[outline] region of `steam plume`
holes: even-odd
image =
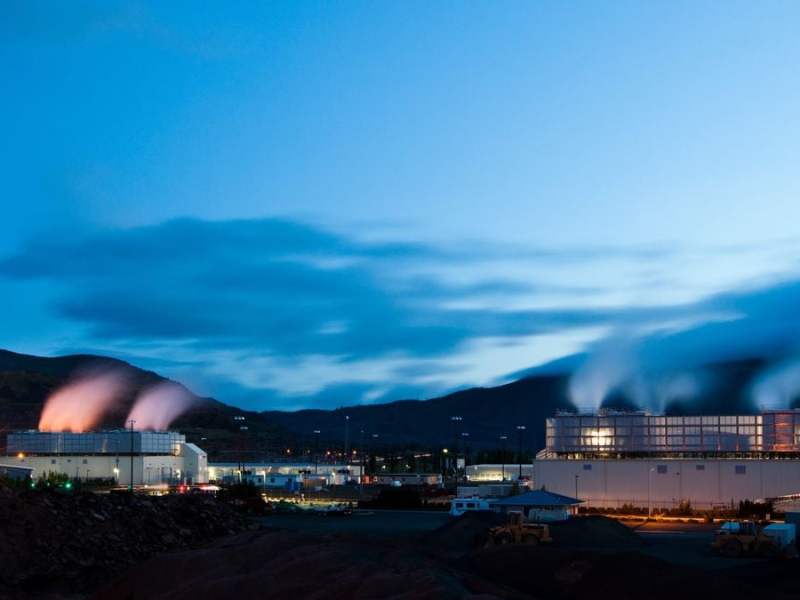
[[[699,396],[705,388],[705,378],[690,372],[679,372],[654,375],[639,374],[623,388],[639,408],[648,409],[658,414],[663,414],[670,402],[690,400]]]
[[[58,431],[85,432],[96,426],[102,418],[112,407],[125,388],[127,381],[125,373],[118,369],[106,369],[89,371],[59,388],[48,397],[40,418],[39,429],[43,431]]]
[[[172,382],[164,382],[149,387],[141,391],[125,422],[135,421],[134,429],[145,430],[166,430],[175,419],[191,407],[196,399],[184,387]]]
[[[759,374],[751,388],[751,396],[755,404],[760,410],[781,409],[790,408],[792,402],[800,393],[800,358],[796,357],[771,367]]]
[[[580,412],[596,412],[610,391],[616,388],[634,372],[634,362],[626,340],[616,339],[607,342],[589,357],[587,361],[574,373],[569,382],[569,394],[572,402]]]

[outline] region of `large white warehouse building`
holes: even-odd
[[[547,421],[546,448],[538,454],[534,467],[534,486],[580,498],[589,506],[613,508],[628,504],[639,507],[672,508],[686,502],[699,509],[727,506],[746,500],[772,499],[800,493],[800,410],[766,411],[757,415],[695,416],[656,416],[643,413],[606,412],[595,415],[560,413]]]
[[[9,433],[7,439],[7,456],[0,458],[0,462],[9,466],[22,466],[32,468],[32,478],[46,477],[49,473],[61,474],[78,479],[113,479],[120,485],[144,485],[188,483],[193,484],[208,482],[207,454],[194,444],[186,442],[184,435],[174,432],[117,430],[80,433],[31,431]]]

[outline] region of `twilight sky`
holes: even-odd
[[[2,219],[0,231],[0,347],[49,356],[77,351],[110,354],[182,380],[196,391],[248,408],[324,407],[432,395],[466,386],[497,383],[520,371],[583,351],[595,354],[624,338],[655,364],[689,363],[757,353],[794,354],[800,340],[800,141],[800,6],[795,2],[581,2],[225,3],[45,2],[11,0],[0,5]]]

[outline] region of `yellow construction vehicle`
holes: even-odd
[[[508,512],[508,522],[504,525],[491,528],[488,532],[488,545],[524,544],[533,545],[552,542],[548,525],[535,523],[526,523],[521,512]]]
[[[715,533],[712,548],[723,556],[733,558],[744,556],[756,556],[768,558],[793,557],[797,555],[795,528],[794,524],[769,524],[763,525],[750,521],[727,521]]]

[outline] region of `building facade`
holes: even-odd
[[[627,505],[656,508],[674,508],[686,503],[700,509],[735,505],[744,500],[752,501],[774,499],[800,492],[800,410],[767,411],[757,415],[673,416],[608,412],[595,415],[558,414],[547,421],[547,446],[536,458],[534,470],[534,485],[562,494],[573,495],[591,506],[612,508]]]
[[[175,432],[113,430],[81,433],[25,431],[7,434],[8,456],[2,457],[2,462],[7,465],[29,467],[33,478],[46,477],[50,474],[60,474],[75,479],[87,480],[96,479],[114,480],[118,485],[198,484],[208,482],[207,454],[194,444],[185,442],[185,436]]]

